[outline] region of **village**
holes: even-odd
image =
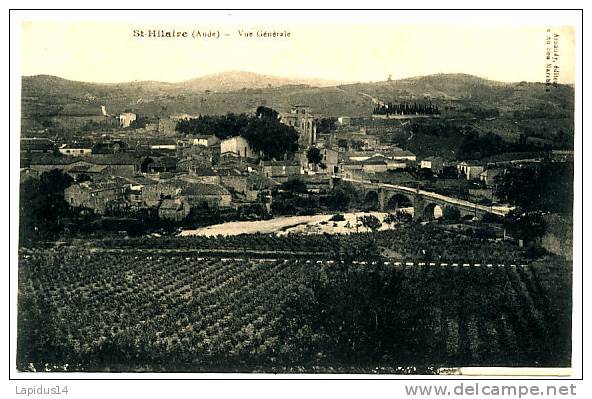
[[[377,115],[367,118],[320,118],[311,113],[307,105],[295,105],[287,112],[273,113],[282,125],[294,128],[298,135],[298,150],[279,159],[264,158],[243,136],[220,138],[215,134],[184,134],[178,131],[179,124],[199,117],[180,113],[162,118],[146,118],[129,111],[114,116],[108,115],[103,105],[101,116],[78,117],[76,121],[82,127],[80,133],[68,138],[26,137],[21,139],[21,175],[23,180],[57,169],[70,176],[73,182],[64,190],[64,199],[71,207],[100,216],[131,216],[140,211],[150,211],[163,221],[182,222],[193,212],[212,210],[227,216],[226,220],[259,220],[282,214],[295,215],[323,213],[322,200],[330,196],[336,182],[347,181],[393,184],[424,189],[490,207],[500,205],[495,195],[496,177],[503,173],[508,165],[541,161],[543,155],[525,159],[523,154],[489,161],[449,160],[436,156],[419,158],[413,153],[370,132],[371,122]],[[413,208],[407,199],[397,196],[387,204],[381,204],[373,193],[362,193],[356,208],[364,210],[394,211]],[[295,180],[302,188],[295,192],[310,201],[306,209],[294,208],[287,210],[280,204],[285,198],[282,192],[291,191]],[[574,153],[554,151],[544,155],[555,161],[566,161]],[[442,218],[444,207],[437,205],[425,216],[428,220]],[[351,208],[348,203],[336,209]],[[97,129],[84,128],[89,125]]]

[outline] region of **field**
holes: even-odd
[[[472,263],[519,264],[531,262],[537,255],[506,242],[493,242],[483,238],[477,238],[475,232],[469,228],[466,235],[450,232],[437,226],[427,225],[400,225],[391,230],[345,234],[244,234],[225,236],[167,236],[156,239],[147,237],[127,238],[108,238],[84,244],[88,246],[95,246],[106,251],[125,251],[136,249],[157,253],[165,251],[180,251],[191,255],[227,257],[237,256],[246,257],[280,257],[311,256],[317,259],[350,260],[381,260],[385,257],[400,260]],[[387,251],[389,255],[380,255]]]
[[[138,241],[128,246],[112,241],[107,248],[20,249],[18,365],[19,370],[150,371],[312,372],[435,373],[438,367],[483,366],[569,366],[571,357],[571,268],[557,257],[547,257],[526,263],[427,262],[411,255],[407,260],[337,260],[319,248],[314,260],[295,257],[202,256],[197,250],[207,241],[213,247],[236,248],[239,238],[246,246],[279,249],[305,244],[294,237],[252,236],[252,243],[243,237],[213,238],[191,237],[163,240],[163,248]],[[393,232],[381,232],[373,239],[393,241]],[[407,242],[412,230],[401,237],[401,242]],[[350,236],[362,241],[372,235]],[[408,253],[392,244],[403,256]]]

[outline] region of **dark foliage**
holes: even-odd
[[[509,213],[504,220],[504,224],[510,235],[516,238],[522,239],[527,242],[536,240],[543,236],[546,230],[546,223],[541,213],[534,211],[525,213],[519,210],[516,210]]]
[[[258,118],[272,120],[277,120],[279,115],[278,112],[270,108],[263,106],[259,106],[256,110],[256,115]]]
[[[382,223],[379,218],[373,215],[365,215],[359,218],[363,226],[370,229],[370,230],[375,231],[379,229],[382,225]]]
[[[255,118],[250,120],[246,128],[240,134],[248,141],[256,152],[261,151],[266,159],[283,159],[288,154],[292,154],[298,150],[298,141],[299,135],[293,127],[285,125],[276,120]]]
[[[325,204],[330,210],[343,211],[348,209],[356,203],[358,202],[357,194],[351,183],[343,182],[333,187],[325,199]]]
[[[307,151],[306,155],[309,164],[317,165],[321,163],[322,161],[322,156],[320,150],[316,147],[310,147]]]
[[[440,112],[437,106],[430,103],[424,104],[415,102],[414,104],[409,103],[395,103],[389,102],[389,103],[380,105],[374,108],[373,114],[378,115],[436,115],[440,113]]]
[[[28,179],[20,184],[19,219],[20,239],[21,243],[49,238],[53,239],[62,232],[64,227],[64,218],[68,216],[70,212],[69,206],[64,199],[64,190],[72,183],[72,179],[69,175],[59,170],[55,169],[51,171],[42,173],[39,179]]]
[[[445,206],[443,210],[443,219],[446,221],[452,222],[459,221],[461,217],[461,214],[459,209],[455,207],[451,206]]]
[[[224,116],[201,115],[197,118],[186,120],[181,120],[177,123],[176,130],[181,133],[192,135],[208,135],[215,134],[218,138],[223,139],[240,135],[242,130],[248,125],[250,118],[245,114],[237,114],[229,113]]]
[[[238,115],[231,113],[224,116],[202,116],[192,119],[179,121],[176,128],[178,132],[189,135],[214,135],[223,140],[231,137],[242,136],[248,141],[256,152],[262,152],[265,159],[283,159],[286,154],[293,153],[298,150],[298,134],[294,128],[280,123],[277,117],[277,112],[270,108],[260,106],[257,110],[257,116],[253,117],[242,113]]]
[[[539,164],[510,168],[503,174],[496,176],[495,195],[502,200],[518,206],[525,211],[538,211],[555,212],[569,214],[573,213],[573,162],[543,162]]]
[[[281,189],[287,191],[294,193],[307,193],[307,189],[306,184],[301,180],[296,178],[294,179],[290,179],[285,182],[281,184]]]
[[[337,118],[320,118],[317,122],[317,133],[319,134],[323,134],[330,133],[335,130],[336,130],[337,126],[336,127]]]
[[[147,117],[142,115],[138,115],[136,119],[130,123],[129,129],[138,129],[145,128],[148,123],[150,123],[150,119]]]

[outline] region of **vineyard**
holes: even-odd
[[[389,230],[365,233],[345,234],[291,234],[280,236],[272,234],[245,234],[233,236],[219,236],[215,237],[195,236],[187,237],[177,236],[153,238],[149,237],[128,238],[124,239],[109,238],[92,242],[91,245],[101,248],[133,250],[190,250],[210,255],[231,256],[242,254],[253,256],[260,252],[268,255],[276,253],[290,257],[295,254],[338,260],[377,260],[382,249],[386,249],[397,254],[398,259],[451,262],[458,261],[469,261],[477,263],[523,263],[532,259],[532,255],[512,244],[456,234],[452,234],[436,226],[407,225],[399,227],[395,230]]]
[[[114,253],[99,249],[70,248],[66,250],[26,249],[20,250],[17,365],[20,370],[149,371],[336,372],[397,372],[401,370],[428,373],[442,366],[570,366],[571,349],[571,266],[551,256],[526,265],[426,262],[353,261],[286,259],[256,259],[189,256],[181,252],[150,254],[130,249]],[[278,237],[255,238],[269,241]],[[234,239],[225,242],[229,248]]]

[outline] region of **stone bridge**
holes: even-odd
[[[479,218],[488,213],[500,216],[506,216],[513,208],[505,206],[488,206],[432,192],[409,187],[390,184],[373,182],[366,180],[360,180],[336,177],[335,176],[334,181],[346,181],[352,183],[361,193],[364,197],[364,202],[376,204],[376,208],[381,211],[385,211],[413,207],[413,211],[414,219],[433,219],[435,211],[439,206],[441,212],[446,207],[454,207],[460,211],[461,218]]]

